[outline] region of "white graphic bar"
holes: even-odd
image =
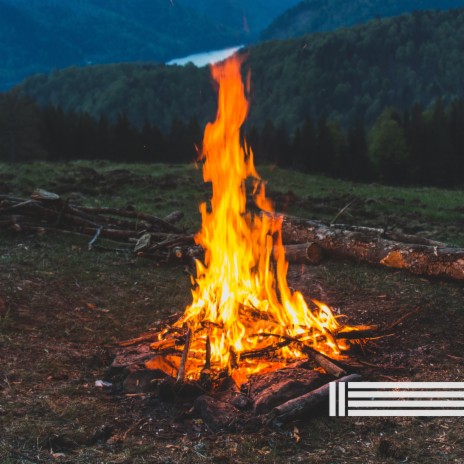
[[[336,389],[337,383],[332,381],[329,385],[329,415],[333,417],[337,415],[336,412]]]
[[[413,391],[409,390],[405,391],[380,391],[370,390],[368,391],[348,391],[348,398],[464,398],[464,391],[423,391],[425,390]]]
[[[464,401],[430,400],[403,400],[374,400],[348,401],[348,408],[365,407],[371,408],[378,407],[387,407],[399,409],[409,407],[431,407],[464,408]]]
[[[401,389],[405,388],[418,389],[464,389],[464,382],[348,382],[348,389],[369,389],[373,388],[378,389]]]
[[[346,414],[346,383],[344,382],[339,382],[338,386],[339,392],[339,416],[345,416]]]
[[[380,417],[389,416],[400,417],[404,416],[425,417],[429,416],[442,417],[460,417],[464,416],[464,409],[458,410],[443,410],[431,409],[433,410],[421,409],[414,410],[408,409],[403,410],[383,409],[348,409],[348,416],[357,417]]]
[[[377,417],[386,416],[407,416],[464,417],[464,382],[332,382],[329,387],[329,416]]]

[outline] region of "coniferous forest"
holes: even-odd
[[[464,10],[424,11],[386,19],[376,19],[359,26],[287,40],[265,42],[248,49],[244,74],[251,70],[250,113],[244,131],[259,163],[272,163],[282,167],[357,181],[370,181],[407,185],[461,186],[464,166],[464,59],[461,52],[464,47]],[[204,124],[214,118],[216,99],[208,68],[125,63],[81,68],[71,68],[31,77],[11,91],[0,95],[0,161],[99,159],[132,162],[160,162],[173,163],[192,162],[197,156],[195,147],[200,146]]]
[[[244,134],[258,161],[304,172],[322,174],[354,181],[374,181],[397,185],[429,185],[455,187],[463,185],[464,155],[464,99],[457,99],[446,106],[439,98],[430,108],[424,109],[419,103],[403,111],[391,107],[384,110],[367,131],[361,120],[352,120],[346,128],[323,116],[316,119],[309,116],[291,133],[268,120],[261,126],[248,126]],[[168,130],[163,130],[147,121],[140,127],[135,125],[121,112],[113,122],[105,116],[96,118],[86,113],[67,111],[51,106],[41,108],[30,100],[12,95],[2,95],[0,99],[0,161],[15,162],[44,160],[51,161],[67,161],[79,159],[102,159],[117,162],[140,162],[191,163],[198,157],[195,147],[201,146],[203,128],[195,116],[186,122],[174,118]]]

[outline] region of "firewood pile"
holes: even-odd
[[[99,237],[123,243],[139,256],[147,257],[160,262],[191,262],[193,258],[202,257],[202,249],[194,244],[194,235],[175,225],[183,218],[183,212],[175,211],[163,218],[129,208],[89,207],[78,205],[69,200],[64,200],[58,195],[38,188],[29,199],[0,194],[0,229],[41,234],[51,231],[87,235],[92,238],[88,243],[88,250],[113,250],[98,243]],[[464,281],[464,249],[455,247],[422,237],[383,229],[341,224],[328,225],[318,221],[288,216],[284,216],[282,229],[287,259],[290,263],[317,264],[327,257],[365,262],[375,265],[406,270],[415,274]]]
[[[200,374],[194,381],[185,376],[186,363],[192,360],[192,331],[186,327],[176,324],[182,314],[176,313],[166,320],[155,323],[149,331],[135,338],[118,343],[113,361],[106,377],[114,387],[115,392],[127,395],[149,395],[167,402],[193,403],[190,413],[193,417],[201,417],[211,431],[256,429],[266,424],[278,426],[307,418],[327,404],[329,393],[329,384],[334,381],[349,382],[360,380],[361,376],[352,370],[360,366],[354,357],[346,357],[341,361],[335,361],[314,349],[307,337],[292,337],[261,333],[265,346],[234,354],[228,367],[218,371],[213,368],[207,336],[204,360],[197,360]],[[335,343],[346,342],[362,345],[372,339],[390,335],[415,312],[408,312],[389,325],[358,326],[330,334]],[[302,359],[288,363],[282,362],[278,369],[268,372],[264,371],[251,375],[242,383],[236,379],[245,380],[240,376],[233,376],[242,363],[252,359],[260,362],[279,361],[279,350],[285,347],[298,347],[306,354]]]
[[[149,345],[144,342],[150,337],[146,334],[136,339],[126,342],[117,354],[106,378],[114,385],[116,392],[128,395],[148,395],[158,397],[161,401],[194,404],[189,413],[192,417],[201,417],[208,428],[215,432],[227,430],[232,431],[255,430],[267,424],[280,426],[297,420],[306,419],[326,405],[329,395],[329,383],[333,381],[347,382],[361,380],[361,375],[354,373],[349,373],[342,367],[318,352],[309,350],[307,359],[285,365],[281,368],[272,372],[253,374],[242,384],[235,384],[231,370],[226,370],[211,378],[209,369],[203,371],[198,381],[183,379],[178,375],[182,372],[182,356],[188,343],[177,347],[178,353],[168,350],[165,343],[161,343],[158,350],[156,342]],[[272,353],[256,352],[255,356],[262,355],[262,360],[271,359]],[[297,341],[286,340],[287,347]],[[176,357],[181,360],[180,366],[174,361]],[[172,375],[165,374],[168,369],[172,369]],[[244,353],[243,360],[252,353]],[[183,334],[185,342],[189,334]]]
[[[42,189],[36,189],[29,199],[19,198],[0,194],[0,229],[22,232],[30,232],[42,234],[52,231],[66,233],[87,235],[92,238],[88,243],[88,250],[96,249],[109,250],[105,246],[99,245],[97,241],[99,237],[130,245],[134,252],[141,255],[146,255],[161,261],[180,260],[192,254],[195,249],[192,235],[174,225],[184,216],[182,212],[176,211],[163,218],[141,212],[129,207],[123,209],[104,207],[87,207],[75,204],[69,200],[64,200],[58,195]]]

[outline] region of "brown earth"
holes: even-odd
[[[53,234],[42,236],[0,233],[0,463],[56,462],[71,463],[310,463],[460,463],[464,462],[464,422],[458,418],[329,418],[325,410],[306,420],[281,429],[266,427],[254,433],[211,433],[201,420],[186,413],[191,405],[185,402],[163,403],[154,395],[127,395],[96,387],[95,382],[105,377],[116,341],[136,336],[150,328],[156,320],[162,320],[190,303],[189,276],[182,266],[162,266],[127,253],[87,251],[88,238]],[[464,288],[461,284],[417,277],[405,273],[353,263],[327,261],[318,266],[291,266],[288,282],[306,296],[324,301],[354,324],[365,323],[389,324],[411,310],[415,313],[399,326],[392,335],[352,349],[351,356],[358,363],[352,368],[369,380],[464,381]]]

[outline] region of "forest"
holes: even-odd
[[[375,19],[366,24],[332,32],[315,34],[289,40],[265,42],[244,51],[248,56],[245,73],[251,72],[249,125],[261,127],[269,119],[278,127],[292,133],[309,116],[315,119],[324,116],[347,129],[353,120],[359,119],[369,128],[387,107],[392,106],[403,112],[419,102],[426,110],[440,97],[446,106],[456,99],[464,97],[464,9],[445,12],[419,12],[382,20]],[[14,90],[35,99],[41,106],[56,106],[68,111],[85,112],[97,118],[105,115],[114,123],[119,113],[125,113],[132,124],[141,128],[146,120],[166,132],[176,117],[186,123],[194,116],[202,124],[214,117],[215,95],[208,68],[185,67],[128,63],[76,68],[69,68],[31,77]]]
[[[403,112],[390,107],[384,110],[367,132],[361,120],[353,120],[346,130],[335,122],[322,116],[314,120],[310,115],[291,133],[277,126],[268,119],[262,127],[248,126],[244,134],[258,162],[315,174],[323,174],[338,178],[356,181],[373,181],[396,185],[429,185],[455,187],[463,187],[464,155],[464,98],[445,106],[439,98],[430,109],[425,109],[418,103]],[[187,123],[175,118],[166,132],[147,121],[141,128],[132,124],[125,114],[120,113],[113,123],[105,115],[97,119],[86,113],[69,111],[50,106],[41,108],[29,100],[11,95],[2,95],[0,99],[0,161],[4,162],[89,160],[102,159],[116,162],[145,163],[192,163],[198,158],[197,147],[201,147],[203,127],[194,116]]]
[[[365,25],[283,41],[271,41],[247,49],[244,74],[251,72],[250,113],[244,131],[259,163],[269,163],[281,167],[357,181],[371,181],[403,185],[463,186],[461,173],[464,167],[464,58],[460,52],[464,47],[464,9],[446,12],[418,12],[384,20],[374,20]],[[119,162],[153,162],[182,163],[195,161],[205,124],[214,118],[216,98],[208,68],[125,63],[81,68],[75,67],[32,77],[11,91],[0,96],[0,160],[5,161],[103,159]]]
[[[348,2],[341,0],[303,0],[293,7],[287,10],[279,16],[265,29],[261,33],[261,40],[280,39],[295,37],[316,32],[329,31],[362,23],[375,18],[383,18],[395,16],[409,12],[425,10],[445,10],[464,7],[464,0],[410,0],[406,2],[399,0],[390,0],[386,2],[381,0],[357,0]]]
[[[0,0],[0,89],[7,89],[34,73],[45,72],[73,65],[84,66],[94,63],[139,62],[144,61],[161,62],[195,53],[248,43],[257,39],[261,30],[287,8],[295,4],[297,0],[246,1],[178,0],[174,1],[164,0],[119,0],[60,0]]]

